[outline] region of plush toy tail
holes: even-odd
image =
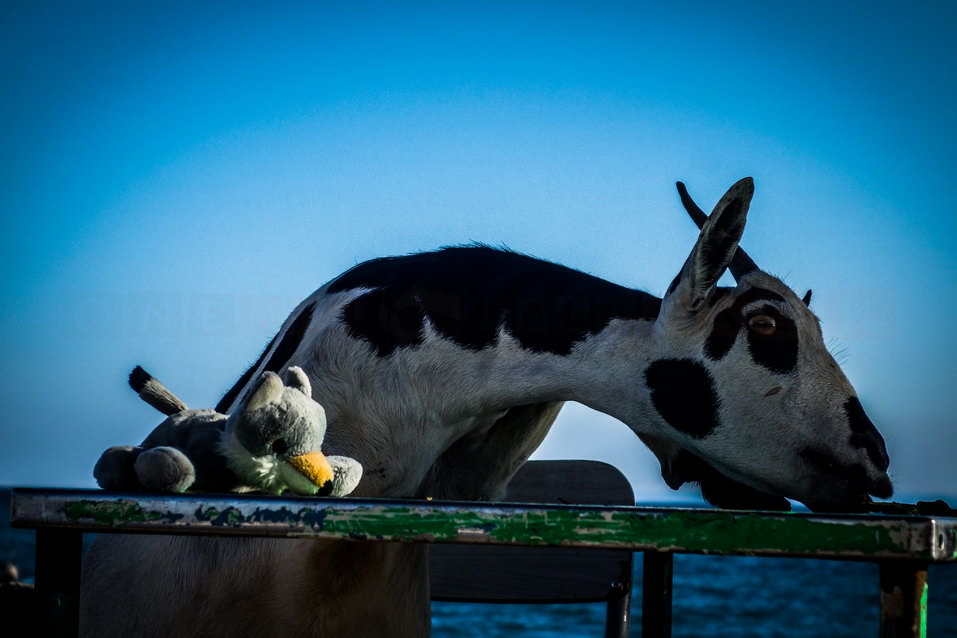
[[[187,405],[181,400],[170,392],[166,387],[141,367],[137,366],[129,375],[129,383],[133,390],[147,403],[165,415],[170,416],[187,409]]]

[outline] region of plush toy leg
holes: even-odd
[[[357,487],[362,475],[362,466],[358,461],[350,457],[338,456],[328,456],[326,457],[333,469],[334,475],[331,491],[328,495],[333,496],[345,496],[349,494]]]
[[[189,458],[178,449],[163,446],[150,449],[141,453],[135,463],[135,471],[144,488],[151,491],[182,492],[188,489],[195,480],[195,469]]]
[[[142,449],[138,447],[124,446],[115,446],[104,451],[94,467],[93,473],[98,485],[103,489],[114,490],[140,490],[139,480],[133,466]]]

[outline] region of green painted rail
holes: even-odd
[[[299,498],[198,494],[172,496],[88,490],[17,489],[13,491],[11,524],[52,534],[92,532],[235,535],[354,540],[613,548],[648,552],[772,556],[875,561],[881,565],[882,636],[922,636],[925,618],[927,563],[957,562],[957,518],[930,516],[852,515],[754,512],[702,509],[619,507],[365,499]],[[670,593],[671,568],[663,568],[661,586]],[[666,636],[671,629],[658,628],[653,635]],[[40,580],[38,544],[38,589]]]
[[[14,489],[12,503],[12,523],[15,527],[44,528],[66,527],[91,532],[131,532],[204,534],[422,542],[484,543],[518,545],[617,548],[689,553],[858,559],[895,559],[945,562],[957,560],[957,519],[940,517],[775,513],[698,509],[619,507],[365,499],[301,498],[195,494],[171,496],[82,490]]]

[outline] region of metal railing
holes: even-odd
[[[12,526],[37,529],[36,589],[50,635],[77,634],[82,533],[138,533],[338,539],[363,542],[386,541],[630,549],[644,552],[642,635],[646,638],[670,636],[672,559],[674,553],[792,557],[872,561],[880,565],[881,637],[926,636],[927,564],[957,562],[957,518],[930,516],[836,515],[655,508],[363,499],[297,498],[234,495],[113,493],[95,490],[16,489],[12,492]]]

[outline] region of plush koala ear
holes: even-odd
[[[282,395],[284,386],[279,376],[273,372],[267,371],[262,374],[258,386],[246,404],[244,411],[248,411],[255,410],[268,404],[277,402]]]
[[[287,387],[293,388],[298,390],[308,397],[312,395],[311,385],[308,377],[304,371],[298,366],[290,366],[285,373],[285,383]]]

